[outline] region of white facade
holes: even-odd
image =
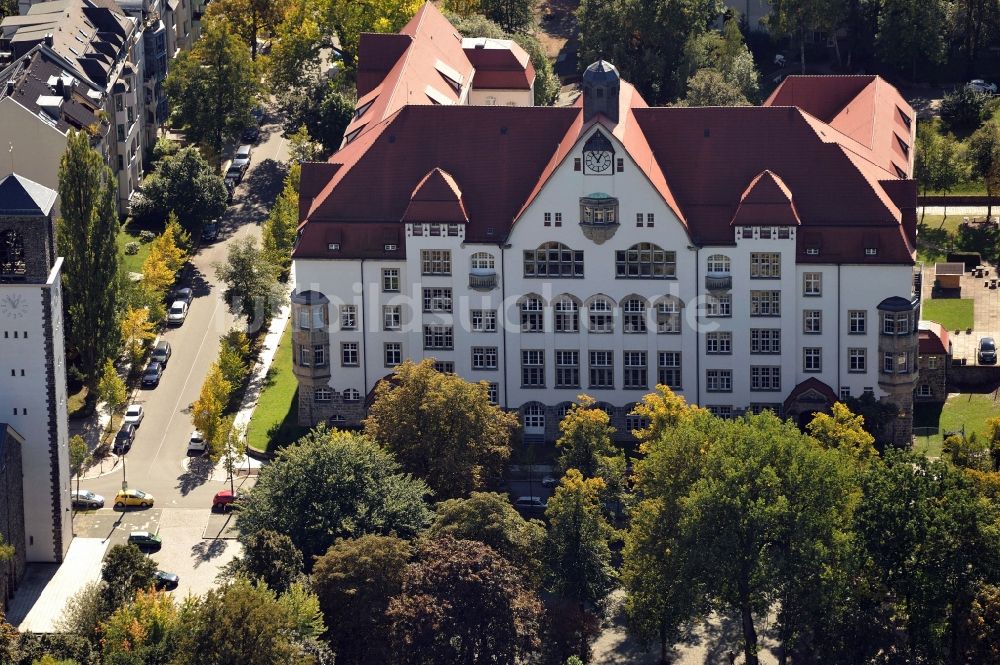
[[[734,227],[731,244],[696,247],[684,226],[622,145],[612,136],[616,158],[623,159],[610,173],[590,175],[576,163],[591,132],[583,135],[516,221],[504,244],[465,243],[463,224],[405,224],[406,260],[297,259],[296,293],[319,292],[328,298],[329,347],[322,353],[330,368],[322,400],[299,399],[316,410],[300,413],[300,420],[315,422],[331,415],[335,423],[356,424],[356,410],[339,408],[343,394],[362,398],[392,370],[386,345],[399,345],[399,359],[433,357],[466,379],[494,384],[500,406],[534,413],[533,404],[549,410],[525,419],[525,434],[553,435],[552,410],[586,392],[603,405],[615,407],[622,423],[629,406],[661,382],[670,383],[680,396],[725,415],[762,407],[778,411],[795,386],[815,377],[843,397],[870,391],[878,398],[887,395],[879,386],[879,303],[893,296],[911,299],[913,272],[910,265],[842,265],[796,262],[796,226]],[[525,254],[549,242],[582,254],[582,277],[539,278],[525,274]],[[581,198],[597,194],[617,198],[617,229],[597,237],[581,224]],[[664,252],[667,278],[627,278],[620,275],[619,255],[644,243],[643,250]],[[425,274],[421,254],[432,249],[450,257],[450,274]],[[599,298],[612,305],[614,326],[607,332],[588,329]],[[451,348],[430,348],[425,339],[427,325],[451,327]],[[424,289],[450,289],[451,311],[425,311],[425,300],[444,296]],[[531,312],[524,319],[519,305],[528,297],[541,302],[543,331],[532,332],[538,318]],[[575,332],[559,331],[569,315],[556,309],[576,302],[579,316]],[[707,303],[714,296],[731,298],[729,315],[713,316]],[[495,331],[473,323],[473,310],[496,312]],[[398,291],[384,289],[383,270],[398,271]],[[399,329],[385,330],[385,319],[395,320],[394,306],[399,306]],[[495,288],[482,288],[490,283],[490,258],[495,272]],[[671,317],[670,303],[677,303],[679,315]]]

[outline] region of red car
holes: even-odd
[[[240,492],[233,493],[231,490],[223,490],[215,494],[212,507],[213,511],[222,511],[238,509],[238,503],[243,497]]]

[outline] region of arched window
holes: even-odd
[[[554,311],[554,326],[555,332],[571,333],[575,333],[579,331],[579,303],[569,295],[564,295],[556,298],[553,303]]]
[[[334,427],[344,425],[346,422],[344,415],[336,414],[329,417],[328,421],[330,425]]]
[[[490,271],[495,270],[495,261],[494,256],[486,252],[479,252],[472,255],[471,260],[471,266],[473,270],[488,270]]]
[[[620,279],[673,279],[676,275],[676,252],[668,251],[652,243],[639,243],[626,250],[616,250],[616,277]]]
[[[544,302],[538,296],[526,296],[519,301],[518,305],[520,313],[521,331],[526,333],[533,332],[544,332]]]
[[[626,299],[622,303],[624,330],[625,333],[647,333],[646,318],[646,301],[638,297],[631,297]]]
[[[360,401],[361,397],[360,393],[357,389],[349,388],[344,391],[343,396],[344,401],[349,402],[353,402]]]
[[[556,411],[558,416],[561,422],[568,415],[573,405],[573,402],[566,402],[557,407]]]
[[[727,274],[731,272],[731,262],[728,256],[719,254],[715,254],[708,257],[707,262],[707,271],[709,274],[716,273],[722,273]]]
[[[676,334],[681,332],[681,310],[683,305],[679,298],[672,296],[666,296],[658,301],[656,306],[657,328],[657,333],[662,334]]]
[[[525,434],[544,434],[545,424],[545,417],[544,408],[541,404],[535,403],[527,404],[523,409],[523,425]]]
[[[529,278],[555,277],[576,278],[584,277],[583,266],[583,250],[573,250],[560,242],[548,242],[542,244],[535,250],[524,250],[524,277]]]
[[[614,330],[614,323],[613,304],[607,297],[599,296],[592,299],[588,306],[588,320],[590,333],[612,333]]]
[[[24,277],[26,272],[26,265],[24,258],[23,238],[21,233],[13,230],[8,230],[0,233],[0,278],[13,279],[19,279]]]

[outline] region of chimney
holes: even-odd
[[[15,82],[12,80],[8,80],[6,83],[6,95],[13,95],[15,88]]]
[[[44,42],[46,46],[51,47],[54,45],[54,39],[52,33],[47,33],[44,38]]]

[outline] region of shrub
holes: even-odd
[[[941,117],[950,131],[963,133],[973,131],[979,127],[985,118],[985,109],[988,96],[969,87],[964,86],[951,93],[946,93],[941,104]]]
[[[147,230],[142,230],[139,234],[139,238],[141,243],[147,243],[152,242],[156,238],[156,234],[151,231]]]
[[[130,241],[125,245],[124,249],[125,255],[134,255],[138,254],[139,250],[139,243],[135,241]]]

